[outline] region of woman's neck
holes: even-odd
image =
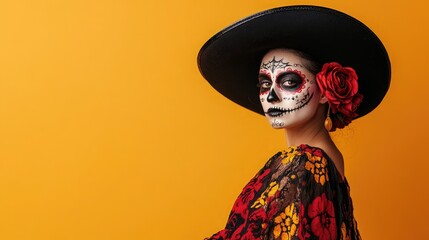
[[[294,146],[302,144],[306,144],[319,147],[325,146],[333,143],[331,138],[327,130],[323,126],[317,125],[306,125],[308,126],[293,128],[289,128],[285,130],[287,145],[290,146]]]
[[[333,144],[330,136],[328,132],[324,126],[324,122],[326,117],[324,105],[319,105],[317,110],[313,117],[299,125],[287,127],[285,132],[286,136],[287,146],[294,146],[302,144],[306,144],[319,147],[325,146],[325,148],[327,144]]]
[[[288,148],[290,146],[297,146],[301,144],[305,144],[323,149],[328,155],[334,163],[337,169],[341,176],[344,176],[344,162],[343,157],[341,153],[331,138],[328,131],[324,128],[323,124],[307,124],[306,126],[302,126],[294,128],[289,128],[285,131]]]

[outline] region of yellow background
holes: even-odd
[[[391,88],[384,101],[373,113],[356,121],[347,129],[333,135],[346,158],[346,173],[351,187],[356,216],[363,239],[424,239],[427,234],[427,219],[429,214],[428,177],[428,86],[428,19],[426,1],[339,0],[301,1],[263,0],[137,1],[40,0],[36,1],[4,0],[0,2],[0,240],[65,239],[201,239],[221,229],[224,225],[234,200],[242,188],[271,155],[285,147],[284,132],[272,130],[265,119],[235,105],[213,90],[199,74],[196,64],[196,56],[203,43],[220,29],[241,18],[267,8],[295,4],[315,4],[339,9],[365,22],[379,35],[389,52],[393,68]]]

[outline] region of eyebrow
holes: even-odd
[[[300,67],[305,68],[302,64],[296,63],[294,63],[293,66],[296,67]]]
[[[304,79],[302,75],[297,73],[296,71],[292,70],[285,70],[287,71],[280,72],[280,73],[276,75],[275,80],[276,78],[276,81],[280,78],[286,75],[291,73],[296,75],[301,79],[304,81],[305,81],[305,77]]]
[[[271,77],[269,73],[261,72],[263,73],[259,73],[258,76],[258,78],[265,78],[271,80]]]
[[[277,79],[280,77],[289,73],[294,73],[294,71],[292,70],[284,70],[286,71],[282,71],[278,73],[275,77]]]

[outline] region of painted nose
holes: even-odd
[[[275,93],[274,89],[271,89],[271,90],[267,98],[267,101],[270,102],[276,102],[280,100],[276,93]]]

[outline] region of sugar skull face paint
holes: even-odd
[[[262,60],[259,73],[260,100],[266,116],[270,122],[273,128],[282,128],[295,127],[304,123],[314,116],[319,105],[320,93],[313,74],[306,68],[304,63],[308,60],[302,58],[290,50],[284,49],[276,49],[267,53]]]

